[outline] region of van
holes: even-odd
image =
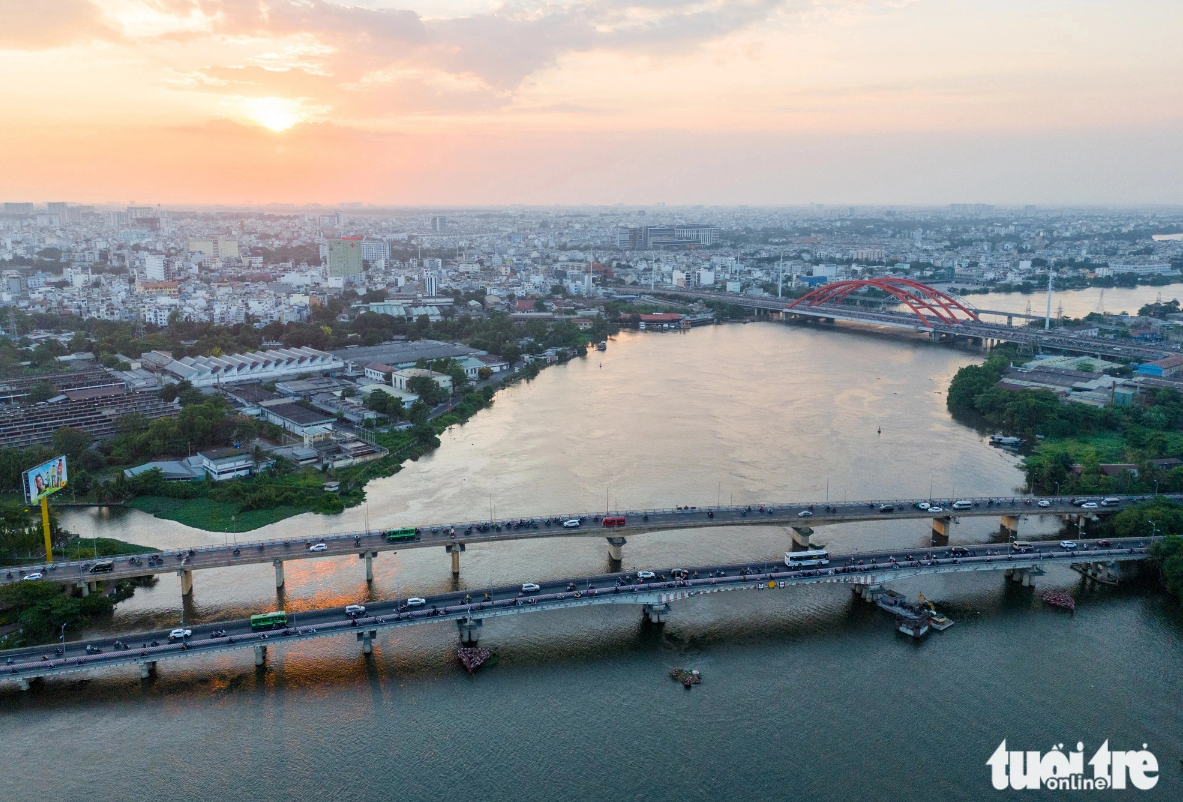
[[[956,510],[968,510],[972,509],[973,505],[971,501],[967,500],[958,500],[953,503],[952,508]]]
[[[91,573],[108,573],[114,570],[114,561],[100,561],[93,566],[90,570]]]
[[[1121,503],[1121,499],[1114,497],[1105,497],[1101,502],[1101,506],[1113,506],[1117,505]]]
[[[1034,548],[1031,542],[1015,540],[1010,543],[1011,547],[1014,552],[1025,552],[1030,551]]]

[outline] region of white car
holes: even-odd
[[[1066,550],[1075,550],[1077,546],[1076,542],[1069,540],[1062,540],[1059,545]]]
[[[314,544],[310,545],[308,549],[311,552],[322,552],[327,551],[327,544],[323,542],[321,542]]]
[[[367,611],[364,605],[350,604],[345,607],[345,613],[350,616],[362,615]]]
[[[32,581],[41,580],[43,577],[43,572],[34,572],[22,578],[22,581]]]
[[[927,509],[928,512],[933,513],[941,513],[944,511],[942,507],[938,506],[929,506]]]
[[[798,513],[798,518],[812,517],[813,513],[809,510],[804,510]]]
[[[637,574],[637,578],[640,580],[651,580],[656,578],[655,572],[649,571],[639,571]]]
[[[180,640],[192,636],[192,630],[179,628],[171,631],[168,637],[169,641]]]
[[[1096,509],[1100,506],[1095,502],[1086,502],[1080,505],[1081,509]]]
[[[521,587],[521,592],[525,594],[526,593],[535,593],[540,590],[540,586],[535,583],[524,583]]]
[[[426,605],[426,600],[422,598],[417,597],[413,597],[408,599],[406,603],[408,607],[417,607]]]
[[[569,529],[580,528],[580,523],[579,519],[570,519],[563,522],[563,527]]]
[[[922,501],[915,505],[917,509],[924,511],[929,510],[931,506],[928,502]]]
[[[1038,506],[1042,508],[1047,508],[1051,506],[1051,502],[1046,499],[1042,499],[1038,502]]]

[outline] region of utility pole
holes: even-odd
[[[1050,330],[1050,319],[1053,284],[1053,274],[1051,266],[1049,264],[1048,287],[1048,293],[1045,320],[1045,331]]]

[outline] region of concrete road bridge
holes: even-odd
[[[908,330],[928,334],[933,340],[967,338],[989,345],[995,342],[1013,342],[1039,349],[1050,349],[1108,358],[1154,361],[1178,352],[1165,348],[1074,337],[1053,330],[1012,325],[1015,319],[1032,319],[1038,316],[977,309],[964,300],[918,282],[895,278],[875,278],[826,284],[798,299],[791,299],[697,290],[663,289],[654,294],[698,300],[724,302],[750,309],[783,314],[785,321],[813,319],[828,322],[841,321]],[[857,293],[863,289],[871,289],[887,293],[890,297],[886,302],[900,305],[907,311],[893,311],[883,308],[885,301],[878,296],[870,306],[858,303]],[[981,320],[984,315],[1006,316],[1006,325]]]
[[[277,630],[253,632],[249,619],[213,622],[190,627],[191,635],[170,642],[168,631],[132,632],[64,644],[1,651],[0,680],[11,680],[26,690],[34,680],[137,664],[144,679],[150,677],[159,662],[245,649],[253,649],[256,666],[263,665],[271,647],[287,648],[309,639],[354,636],[368,655],[381,631],[453,620],[464,645],[476,644],[486,620],[504,616],[607,604],[639,605],[647,621],[661,625],[672,613],[671,604],[691,598],[738,590],[777,592],[808,584],[833,583],[848,585],[869,602],[883,593],[885,584],[902,579],[929,575],[1002,570],[1009,579],[1029,587],[1048,565],[1069,564],[1088,575],[1098,566],[1145,560],[1153,538],[1132,538],[1113,541],[1083,540],[1070,549],[1056,542],[1038,542],[1021,552],[1009,544],[981,544],[955,551],[949,547],[891,550],[829,555],[826,564],[807,567],[765,562],[657,569],[647,578],[629,573],[614,573],[538,582],[536,589],[519,585],[443,593],[409,604],[408,597],[368,603],[360,616],[350,616],[341,605],[291,614]]]
[[[276,588],[284,587],[284,564],[289,561],[357,555],[364,563],[366,581],[373,580],[373,561],[381,552],[423,548],[441,548],[449,555],[453,574],[459,575],[461,554],[472,544],[538,538],[599,537],[607,540],[609,559],[621,561],[627,537],[652,532],[736,526],[782,526],[791,530],[791,548],[808,549],[817,526],[875,520],[931,519],[933,544],[947,544],[953,519],[963,517],[999,517],[1001,530],[1011,538],[1017,534],[1020,517],[1032,514],[1070,516],[1082,525],[1085,519],[1114,513],[1152,496],[1114,496],[1106,506],[1100,496],[1088,502],[1097,506],[1082,509],[1079,499],[1064,497],[1022,497],[973,497],[957,499],[890,499],[838,502],[785,502],[743,506],[666,508],[605,513],[583,512],[494,521],[448,521],[397,530],[372,530],[311,537],[298,534],[284,538],[182,548],[159,553],[42,565],[0,568],[0,585],[21,581],[37,572],[45,580],[75,587],[82,595],[96,590],[100,582],[169,573],[180,575],[182,596],[191,596],[196,571],[272,562]],[[1167,497],[1183,501],[1183,494]]]

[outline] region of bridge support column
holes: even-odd
[[[84,598],[88,596],[90,591],[88,582],[79,582],[76,586],[80,591],[81,596]]]
[[[1008,514],[1000,516],[1000,533],[1009,540],[1017,537],[1018,533],[1019,516]]]
[[[30,683],[29,679],[22,677],[17,680],[19,689],[23,691],[28,691],[30,688]]]
[[[376,552],[369,552],[364,555],[365,563],[365,575],[367,583],[372,583],[374,578],[373,569],[373,560],[376,555]],[[457,569],[455,565],[453,569],[455,573]]]
[[[871,585],[862,584],[856,585],[852,588],[853,592],[865,601],[872,603],[876,602],[884,594],[884,589],[882,585]]]
[[[266,661],[267,647],[262,645],[256,645],[254,648],[254,653],[255,665],[258,667],[264,666]]]
[[[155,673],[157,664],[156,661],[145,661],[140,664],[140,673],[141,679],[146,679]]]
[[[464,619],[457,619],[457,625],[459,633],[460,641],[463,646],[475,646],[478,642],[481,629],[483,626],[483,619],[462,618]]]
[[[183,597],[187,596],[191,596],[193,589],[193,582],[192,571],[182,569],[178,571],[181,581],[181,592]]]
[[[622,548],[627,542],[624,537],[609,537],[606,538],[609,545],[608,550],[609,559],[618,562],[622,560]]]
[[[275,570],[275,585],[276,589],[284,587],[285,582],[284,571],[284,564],[282,560],[274,560],[273,563]]]
[[[446,551],[451,554],[451,569],[453,576],[459,576],[460,572],[460,553],[465,551],[465,543],[450,543],[445,546]]]
[[[669,603],[657,605],[651,604],[645,604],[643,607],[643,619],[654,624],[664,624],[671,611]]]
[[[805,551],[810,549],[810,538],[814,533],[811,527],[802,526],[800,527],[791,527],[792,531],[792,542],[791,551]]]
[[[947,545],[949,541],[949,536],[951,521],[951,517],[932,518],[931,541],[933,545]]]
[[[371,655],[373,650],[373,641],[377,634],[376,629],[357,634],[362,643],[362,650],[364,655]]]

